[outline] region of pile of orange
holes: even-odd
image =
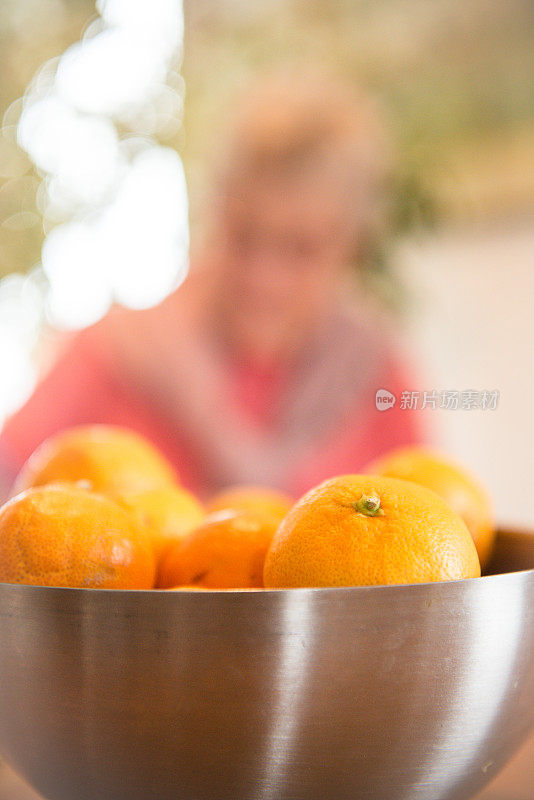
[[[416,448],[394,452],[369,466],[365,474],[336,477],[311,490],[297,502],[273,489],[249,486],[232,487],[203,505],[180,483],[170,463],[149,442],[133,432],[113,426],[94,425],[69,429],[44,442],[26,463],[16,481],[13,497],[0,509],[0,582],[99,589],[245,589],[381,585],[476,578],[490,558],[495,528],[488,497],[475,479],[443,456]]]

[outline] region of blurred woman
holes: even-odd
[[[369,102],[337,84],[312,78],[292,80],[286,76],[261,82],[241,100],[214,178],[208,238],[185,283],[157,308],[144,311],[113,310],[102,322],[77,335],[27,403],[6,425],[1,440],[13,474],[43,438],[66,426],[90,422],[125,424],[149,436],[173,460],[185,484],[205,495],[227,485],[242,482],[266,484],[298,494],[333,474],[356,471],[389,447],[421,441],[417,414],[400,407],[399,392],[415,388],[396,345],[391,323],[364,290],[358,267],[384,219],[384,187],[387,159],[383,133]],[[376,410],[376,390],[385,388],[397,396],[397,403],[387,411]]]

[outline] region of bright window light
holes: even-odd
[[[158,142],[156,137],[174,135],[182,120],[183,90],[176,80],[183,42],[182,0],[100,0],[95,5],[101,16],[92,22],[82,40],[39,68],[22,101],[16,139],[43,177],[38,190],[38,207],[46,224],[47,234],[42,252],[42,281],[32,283],[27,279],[0,283],[0,352],[0,368],[5,379],[0,390],[0,421],[29,395],[36,377],[31,354],[47,308],[48,317],[57,327],[80,328],[98,321],[115,301],[134,308],[143,308],[158,303],[184,279],[188,266],[188,213],[186,184],[179,154]],[[15,123],[8,114],[4,124],[15,130]],[[29,223],[21,217],[12,224]]]

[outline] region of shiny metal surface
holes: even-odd
[[[494,568],[531,570],[460,582],[413,586],[267,592],[177,593],[92,591],[0,585],[0,753],[48,800],[385,800],[458,800],[470,797],[495,775],[534,724],[534,539],[524,534],[502,533]]]

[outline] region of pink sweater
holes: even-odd
[[[246,482],[272,485],[298,496],[331,475],[361,471],[369,461],[393,447],[422,443],[424,436],[419,412],[400,409],[400,391],[415,389],[408,372],[381,333],[341,314],[297,360],[291,369],[261,369],[225,356],[217,371],[221,386],[214,380],[206,393],[206,408],[202,409],[202,391],[188,401],[188,394],[193,391],[195,364],[202,370],[202,361],[194,356],[194,342],[176,342],[174,350],[193,348],[190,360],[191,391],[186,380],[174,381],[181,390],[175,394],[168,384],[155,385],[131,362],[128,371],[122,370],[120,352],[111,342],[86,331],[76,337],[41,383],[24,407],[6,422],[0,441],[4,470],[11,478],[43,439],[68,426],[90,423],[111,423],[133,428],[155,443],[175,465],[183,484],[203,497],[229,484]],[[378,411],[375,404],[376,389],[386,388],[397,396],[397,404],[390,410]],[[161,376],[172,375],[173,363],[154,346],[154,364],[165,358]],[[212,361],[222,358],[216,347],[209,356]],[[137,312],[131,312],[134,329]]]

